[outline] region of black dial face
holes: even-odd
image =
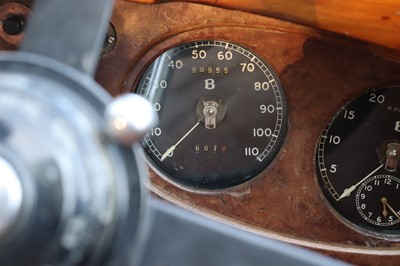
[[[247,49],[235,44],[217,40],[206,40],[183,44],[167,51],[157,58],[149,67],[138,85],[137,92],[151,101],[159,115],[160,121],[159,125],[151,130],[142,143],[146,154],[154,166],[166,177],[174,182],[191,189],[210,190],[230,188],[241,184],[257,176],[272,160],[280,149],[287,130],[287,105],[283,89],[277,76],[263,60]]]
[[[363,232],[378,237],[389,239],[400,239],[400,130],[400,87],[393,86],[378,89],[365,93],[344,106],[341,109],[324,130],[320,138],[316,156],[318,180],[323,193],[336,213],[348,223]]]
[[[371,224],[382,227],[392,226],[400,222],[400,179],[390,175],[377,175],[369,178],[362,183],[356,193],[356,206],[359,213],[365,220]]]

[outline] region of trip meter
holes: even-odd
[[[160,123],[144,138],[143,145],[146,155],[161,175],[181,186],[191,189],[208,190],[225,189],[239,185],[253,178],[269,165],[278,152],[283,142],[287,129],[287,106],[284,92],[278,77],[264,60],[246,48],[229,42],[214,40],[204,40],[187,43],[173,48],[163,53],[150,65],[139,83],[136,92],[150,100],[159,115]]]
[[[326,198],[336,214],[349,224],[363,232],[380,238],[400,240],[400,90],[399,86],[390,86],[366,92],[347,104],[343,106],[321,134],[316,156],[318,181]]]

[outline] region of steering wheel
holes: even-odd
[[[151,197],[145,186],[147,171],[139,148],[134,143],[157,123],[157,118],[148,102],[135,94],[126,95],[113,99],[93,79],[108,20],[112,10],[112,0],[37,0],[27,28],[25,39],[19,52],[5,52],[0,55],[0,265],[252,265],[343,265],[343,263],[313,252],[246,232],[208,219]]]

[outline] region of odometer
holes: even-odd
[[[264,60],[246,48],[229,42],[213,40],[204,40],[184,44],[164,52],[148,67],[137,88],[137,92],[151,101],[160,118],[160,124],[151,130],[142,143],[146,154],[150,161],[162,175],[175,183],[191,189],[213,190],[234,187],[252,179],[268,166],[278,152],[283,142],[287,128],[287,107],[285,95],[279,78]]]

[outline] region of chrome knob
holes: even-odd
[[[23,196],[22,187],[20,181],[16,172],[14,168],[8,161],[1,157],[0,158],[0,218],[0,236],[4,234],[15,222],[21,209]]]

